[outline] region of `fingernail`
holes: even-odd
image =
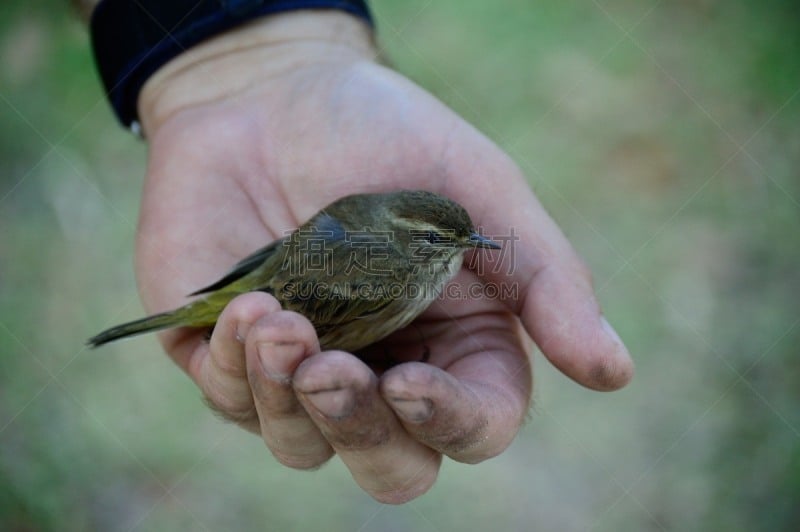
[[[601,326],[612,340],[621,345],[624,345],[620,337],[614,328],[610,324],[605,317],[606,316],[601,316]]]
[[[398,415],[404,420],[411,423],[422,423],[427,421],[432,417],[433,411],[432,404],[429,399],[413,399],[411,400],[399,398],[391,398],[391,405]]]
[[[284,384],[291,383],[291,374],[297,366],[302,360],[306,348],[301,343],[287,343],[261,342],[256,345],[258,355],[263,369],[265,373],[269,378]]]
[[[305,392],[303,394],[319,412],[328,417],[335,419],[340,419],[346,417],[351,414],[355,406],[355,395],[351,389],[347,388],[339,389],[322,390],[315,392]]]

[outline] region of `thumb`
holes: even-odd
[[[531,191],[515,164],[504,156],[491,169],[479,164],[462,170],[471,189],[460,198],[454,193],[455,198],[463,201],[469,211],[478,215],[474,220],[491,237],[502,241],[503,247],[492,264],[482,263],[482,276],[487,282],[513,285],[516,298],[505,302],[520,318],[525,328],[549,361],[565,374],[584,386],[597,390],[615,390],[627,384],[633,376],[633,362],[623,342],[602,314],[593,289],[590,271]],[[486,175],[495,176],[491,183],[487,183]],[[476,260],[489,260],[479,254]]]

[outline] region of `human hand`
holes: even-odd
[[[411,326],[393,335],[361,358],[341,351],[321,352],[312,325],[300,315],[281,310],[277,301],[265,293],[242,294],[226,307],[208,343],[199,330],[179,329],[160,335],[166,350],[199,386],[214,409],[261,436],[278,461],[294,468],[315,468],[338,453],[358,484],[377,500],[392,503],[406,502],[427,490],[434,482],[443,454],[462,462],[476,463],[504,451],[523,422],[531,396],[530,337],[556,367],[581,384],[597,390],[613,390],[626,384],[634,371],[626,349],[604,320],[593,294],[589,272],[531,192],[518,168],[499,148],[430,95],[401,76],[375,63],[369,32],[359,20],[338,12],[306,11],[269,17],[191,49],[166,65],[147,82],[138,105],[150,151],[137,240],[137,269],[143,302],[151,312],[180,306],[186,294],[220,277],[233,263],[305,221],[323,206],[349,193],[428,188],[460,202],[488,236],[507,235],[512,228],[519,238],[501,268],[487,268],[483,275],[464,268],[454,281],[461,286],[490,283],[516,287],[519,296],[503,301],[486,297],[438,301]],[[418,362],[423,342],[431,354],[426,363]],[[384,370],[385,354],[402,363]]]

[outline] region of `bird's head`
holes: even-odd
[[[475,229],[467,211],[453,200],[431,192],[419,190],[411,191],[408,190],[385,194],[384,211],[389,222],[385,225],[399,232],[405,232],[410,236],[410,240],[421,246],[431,246],[439,248],[450,248],[454,254],[472,248],[501,249],[499,244],[479,234]]]

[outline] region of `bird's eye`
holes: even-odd
[[[449,231],[442,232],[434,231],[428,231],[424,233],[424,239],[428,241],[431,244],[442,247],[449,247],[453,246],[454,242],[454,235]]]

